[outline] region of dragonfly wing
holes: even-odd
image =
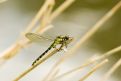
[[[35,42],[41,42],[43,40],[48,40],[52,41],[54,40],[38,35],[40,34],[32,33],[26,33],[25,35],[30,41]]]

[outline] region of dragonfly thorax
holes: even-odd
[[[55,40],[55,43],[58,44],[62,44],[63,42],[68,43],[70,43],[71,42],[73,38],[68,36],[64,36],[60,35],[61,36],[57,36]]]

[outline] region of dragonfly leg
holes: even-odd
[[[65,41],[64,46],[67,48],[68,43],[66,42]]]
[[[63,50],[64,44],[63,42],[60,47],[59,46],[58,51]]]

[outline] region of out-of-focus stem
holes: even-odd
[[[48,6],[52,0],[46,0],[43,6],[42,5],[42,9],[41,7],[39,11],[37,14],[30,23],[24,33],[24,34],[31,31],[39,20],[41,18],[42,18],[44,12],[47,10]]]
[[[48,78],[48,81],[54,81],[54,79],[52,79],[56,77],[56,76],[59,72],[59,68],[56,69],[56,70],[50,78]],[[45,77],[42,81],[47,81]]]
[[[64,3],[53,12],[50,17],[50,21],[51,21],[57,17],[59,15],[67,8],[76,0],[66,0]]]
[[[2,53],[2,56],[0,56],[0,59],[3,59],[7,60],[11,58],[17,53],[19,52],[22,47],[19,43],[16,43],[14,44]]]
[[[50,25],[51,21],[50,20],[50,16],[55,4],[55,0],[51,0],[50,4],[49,4],[47,9],[44,13],[41,21],[40,22],[40,27],[37,27],[35,30],[35,32],[41,32],[39,31],[43,30],[43,28],[49,25]]]
[[[5,2],[9,0],[0,0],[0,3],[4,3]]]
[[[106,59],[104,60],[100,63],[94,66],[86,75],[82,77],[79,81],[84,81],[86,79],[92,74],[100,68],[109,61],[107,60],[109,59]]]
[[[112,49],[100,56],[99,57],[98,59],[102,59],[110,56],[116,53],[117,52],[121,51],[121,45],[117,47],[113,49]]]
[[[113,65],[114,66],[109,69],[109,70],[104,76],[101,80],[102,81],[107,81],[107,80],[117,69],[117,67],[118,69],[120,65],[121,67],[121,58]]]

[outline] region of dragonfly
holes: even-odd
[[[46,54],[53,48],[56,48],[58,51],[63,50],[64,50],[64,47],[68,48],[67,47],[67,46],[73,39],[73,37],[66,36],[60,35],[58,36],[54,39],[52,43],[48,48],[48,49],[43,52],[32,64],[33,65],[35,65],[37,61],[38,61]],[[26,33],[25,36],[32,42],[39,42],[43,39],[49,40],[53,40],[48,38],[47,38],[35,33]],[[59,48],[58,46],[59,44]]]

